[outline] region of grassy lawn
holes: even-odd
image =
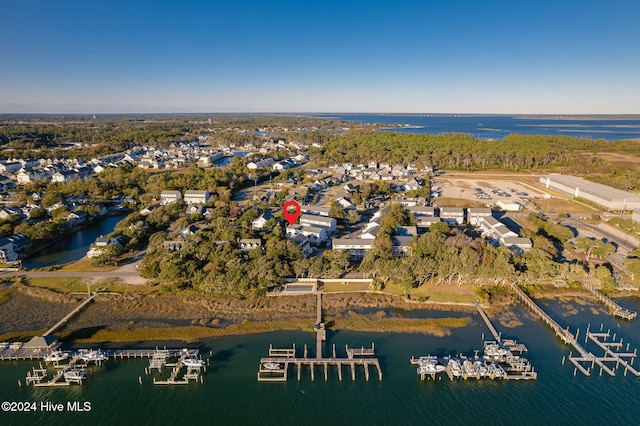
[[[443,206],[464,208],[477,207],[484,207],[486,204],[478,201],[458,198],[444,197],[439,197],[434,200],[434,204],[437,204],[437,206]]]
[[[369,283],[362,283],[358,282],[354,283],[338,283],[330,282],[323,284],[323,292],[332,292],[365,291],[369,290]]]
[[[154,286],[146,285],[138,285],[124,284],[120,282],[119,278],[105,278],[97,282],[90,278],[68,277],[33,277],[27,279],[27,284],[31,286],[45,288],[62,293],[83,292],[87,292],[87,283],[90,283],[91,292],[97,290],[121,293],[128,292],[147,292],[155,290]]]
[[[461,287],[456,284],[442,284],[438,286],[429,282],[411,291],[410,294],[412,299],[416,300],[420,298],[426,298],[427,301],[438,302],[468,303],[472,303],[479,297],[476,293],[475,288],[472,284],[463,284]]]
[[[594,208],[573,200],[569,200],[562,198],[554,198],[550,199],[536,199],[532,201],[540,211],[547,213],[554,214],[566,213],[571,215],[591,217],[591,215],[600,213],[600,211]]]
[[[63,266],[59,269],[60,271],[75,272],[87,272],[106,271],[110,271],[118,268],[114,266],[110,266],[97,268],[91,265],[91,260],[87,258],[83,258],[77,261]]]

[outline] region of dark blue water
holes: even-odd
[[[483,139],[502,139],[507,135],[514,133],[527,134],[561,135],[579,137],[590,137],[596,139],[615,140],[640,138],[640,117],[630,120],[558,118],[552,119],[533,116],[521,117],[523,116],[481,115],[416,115],[336,114],[320,114],[314,116],[319,117],[362,122],[369,124],[379,123],[407,125],[412,128],[395,128],[391,130],[401,132],[438,134],[448,132],[458,132],[467,133]]]
[[[243,157],[247,155],[249,153],[241,151],[237,151],[239,152],[234,152],[233,156],[226,156],[215,162],[216,166],[225,166],[230,165],[234,158],[239,157]]]
[[[118,215],[116,216],[109,216],[99,221],[81,229],[74,233],[34,254],[22,262],[25,267],[30,268],[40,268],[44,267],[64,264],[76,261],[85,256],[90,246],[99,236],[108,234],[113,231],[116,224],[127,215]]]
[[[489,333],[477,314],[472,314],[473,324],[461,329],[454,329],[450,336],[442,338],[413,334],[329,332],[328,343],[337,345],[339,355],[344,355],[344,344],[355,347],[375,343],[384,374],[382,383],[374,375],[367,383],[360,368],[354,383],[346,367],[342,383],[338,379],[335,368],[329,369],[329,382],[324,382],[322,370],[316,368],[316,381],[311,382],[308,367],[304,367],[300,383],[292,369],[288,383],[257,383],[257,371],[260,358],[266,356],[270,342],[276,347],[290,347],[293,342],[301,349],[304,343],[314,348],[314,338],[311,332],[279,332],[248,336],[219,338],[188,345],[200,348],[205,355],[212,351],[211,365],[202,384],[171,387],[155,387],[143,372],[149,361],[137,360],[111,361],[93,371],[84,385],[65,388],[36,388],[16,385],[36,362],[0,362],[0,401],[91,402],[92,410],[88,413],[0,413],[1,424],[150,424],[163,425],[190,424],[249,425],[450,425],[469,424],[492,425],[577,425],[638,424],[640,412],[637,396],[640,392],[640,377],[618,375],[574,376],[571,364],[561,365],[562,357],[569,354],[570,348],[561,343],[548,328],[535,319],[524,308],[516,307],[515,312],[523,324],[512,329],[495,324],[505,337],[514,337],[529,347],[528,357],[539,373],[538,380],[528,382],[476,380],[450,382],[445,376],[441,381],[419,381],[415,367],[408,362],[412,355],[472,353],[473,349],[481,347],[481,333]],[[640,322],[622,322],[601,311],[598,305],[569,304],[578,311],[567,316],[564,302],[543,302],[544,307],[573,329],[591,324],[593,330],[602,323],[630,343],[632,349],[640,346]],[[626,307],[640,310],[640,301],[636,298],[618,301]],[[155,347],[153,342],[138,342],[137,347]]]

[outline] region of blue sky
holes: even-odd
[[[256,1],[38,0],[1,0],[0,6],[0,112],[372,112],[539,113],[640,113],[640,3],[635,0],[474,1],[438,0],[407,1],[345,0]]]

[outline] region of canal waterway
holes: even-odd
[[[120,215],[108,216],[96,222],[85,227],[24,259],[22,265],[28,268],[39,268],[64,264],[79,260],[86,255],[90,245],[100,236],[108,234],[113,231],[116,224],[126,216],[126,214]]]
[[[151,376],[144,375],[148,360],[109,361],[102,367],[92,369],[84,385],[61,388],[36,388],[24,386],[24,376],[37,362],[22,361],[0,362],[0,399],[4,401],[46,401],[65,404],[70,401],[91,402],[91,412],[61,412],[0,413],[2,424],[32,424],[45,422],[49,425],[104,424],[154,424],[287,425],[396,425],[419,424],[448,425],[470,424],[485,425],[527,425],[550,424],[576,425],[637,424],[640,414],[637,396],[640,392],[640,378],[630,375],[624,377],[620,369],[615,377],[574,375],[571,363],[562,364],[562,357],[568,355],[571,348],[561,343],[550,330],[520,305],[513,310],[522,324],[511,328],[494,323],[504,337],[517,339],[529,347],[527,355],[539,374],[537,381],[459,380],[451,382],[444,374],[442,380],[420,381],[415,367],[409,363],[410,356],[472,354],[482,346],[481,334],[489,334],[478,314],[471,314],[473,321],[468,327],[453,330],[450,336],[440,338],[415,334],[365,333],[330,331],[324,348],[325,356],[330,353],[330,344],[336,343],[339,356],[344,356],[345,343],[352,347],[369,346],[374,342],[384,375],[381,382],[374,373],[367,383],[361,368],[357,369],[355,383],[345,366],[343,381],[339,381],[335,367],[329,368],[329,380],[325,382],[320,368],[316,369],[315,381],[311,381],[308,367],[303,368],[300,383],[292,369],[287,383],[258,383],[257,376],[259,359],[267,355],[269,344],[282,348],[296,344],[300,354],[305,343],[313,355],[315,343],[312,332],[280,332],[205,340],[199,343],[165,343],[170,347],[199,348],[205,357],[212,353],[211,364],[202,383],[171,387],[153,386]],[[616,321],[598,305],[543,301],[541,305],[573,330],[579,327],[584,331],[588,323],[594,330],[602,324],[634,347],[640,347],[640,322]],[[626,298],[619,302],[632,309],[640,309],[639,298]],[[140,342],[130,347],[146,348],[156,346],[158,342]]]

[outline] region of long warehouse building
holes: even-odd
[[[581,198],[597,204],[609,210],[631,210],[640,209],[640,195],[616,189],[609,186],[588,181],[579,177],[557,174],[541,175],[539,181],[547,188],[552,188],[576,198]]]

